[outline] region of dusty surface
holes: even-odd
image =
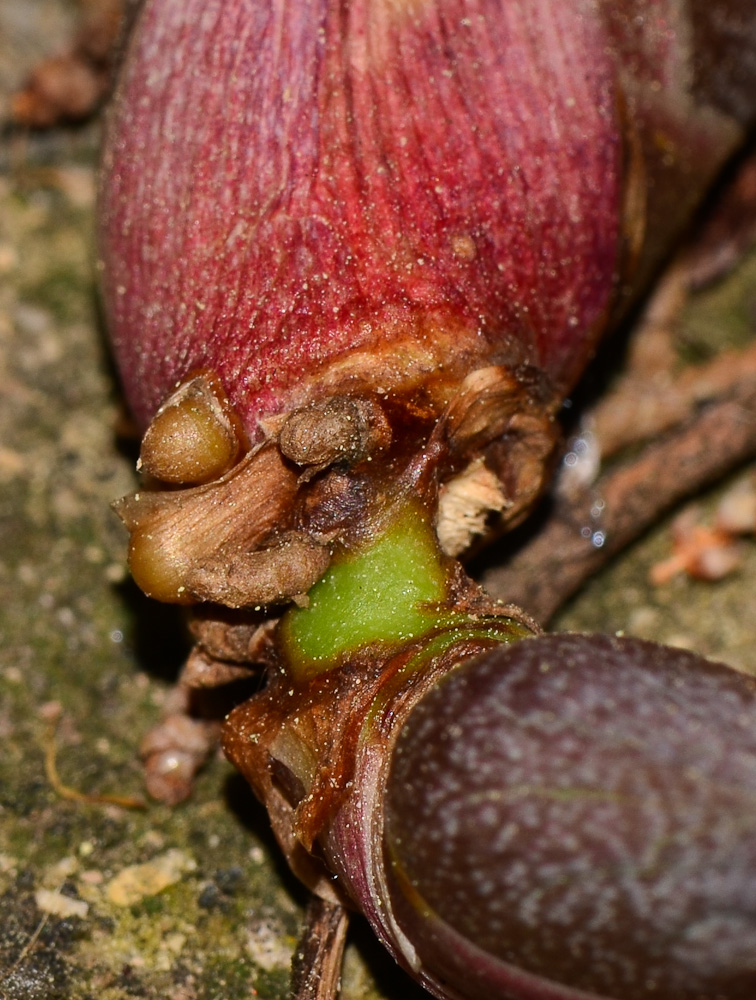
[[[143,811],[64,800],[52,788],[44,767],[53,718],[61,712],[55,739],[61,780],[83,791],[138,796],[143,792],[136,746],[159,712],[186,645],[177,616],[140,598],[123,573],[125,537],[108,508],[110,501],[133,488],[133,454],[116,434],[121,406],[97,309],[92,242],[98,123],[37,136],[4,134],[0,162],[0,737],[0,997],[10,1000],[165,998],[172,1000],[283,999],[304,896],[283,868],[262,813],[226,763],[217,758],[203,774],[191,803],[172,811],[154,805]],[[689,646],[756,672],[756,542],[745,540],[741,567],[727,581],[713,585],[678,577],[656,590],[647,585],[648,569],[671,550],[668,526],[663,525],[587,587],[559,621],[559,627],[614,630]],[[54,0],[9,0],[0,7],[0,106],[39,56],[61,43],[75,10]],[[689,311],[689,342],[700,346],[734,322],[738,338],[752,334],[756,325],[756,283],[742,276],[700,299]],[[399,973],[360,926],[348,951],[344,1000],[423,996]]]

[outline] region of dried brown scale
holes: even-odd
[[[197,606],[189,615],[189,630],[196,643],[211,659],[238,665],[265,661],[271,644],[271,633],[275,622],[261,612],[237,612],[213,606]]]
[[[327,536],[335,531],[341,531],[358,520],[360,512],[365,509],[367,486],[361,478],[343,469],[335,468],[315,478],[301,499],[301,517],[303,527],[311,532],[317,537]]]
[[[276,448],[264,445],[259,451],[249,454],[223,478],[207,485],[170,493],[139,493],[118,502],[114,507],[131,531],[130,565],[136,580],[149,596],[178,603],[191,603],[199,600],[187,586],[187,577],[199,562],[208,573],[215,568],[222,572],[227,553],[242,550],[253,551],[270,538],[276,528],[286,523],[297,488],[296,472],[284,464]],[[248,517],[241,520],[235,513],[242,501]],[[214,553],[210,561],[206,557],[208,552]]]
[[[391,438],[391,430],[378,401],[364,397],[334,397],[293,412],[287,416],[278,436],[279,447],[285,457],[299,465],[309,467],[303,475],[309,477],[336,463],[352,465],[388,448]]]
[[[323,576],[330,562],[331,554],[328,547],[302,532],[289,532],[278,537],[273,545],[251,551],[226,550],[213,564],[204,563],[188,569],[183,579],[185,587],[195,600],[215,602],[231,608],[239,608],[282,604],[303,595]]]
[[[247,656],[246,663],[230,663],[206,652],[201,647],[197,646],[193,650],[182,669],[180,683],[194,690],[219,687],[250,677],[255,669],[250,665],[259,660],[259,656]]]

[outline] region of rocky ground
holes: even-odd
[[[277,1000],[286,996],[288,971],[305,897],[280,860],[264,815],[228,764],[217,757],[202,774],[191,802],[173,810],[154,805],[141,810],[65,797],[65,788],[130,797],[142,796],[138,739],[155,722],[187,645],[179,617],[142,599],[124,571],[125,535],[107,505],[134,487],[134,443],[124,434],[125,420],[97,302],[93,246],[95,179],[100,122],[96,119],[84,125],[37,133],[3,127],[0,154],[0,738],[0,997],[10,1000],[166,998],[170,1000]],[[670,524],[662,524],[587,585],[557,622],[558,628],[616,630],[695,648],[756,673],[756,542],[745,538],[738,568],[721,583],[700,582],[681,575],[655,588],[648,583],[649,569],[671,552]],[[7,122],[8,99],[41,57],[66,44],[79,9],[64,0],[5,0],[0,9],[0,121]],[[751,256],[729,280],[689,303],[682,322],[686,350],[709,352],[720,338],[743,341],[756,328],[756,263]],[[418,998],[424,995],[399,973],[357,921],[346,962],[344,1000]],[[701,500],[704,516],[717,502],[723,488]]]

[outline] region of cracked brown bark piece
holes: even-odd
[[[313,894],[309,901],[299,942],[294,956],[290,994],[291,1000],[333,1000],[339,995],[343,954],[348,924],[348,912],[338,904],[330,903]]]

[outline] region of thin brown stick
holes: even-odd
[[[635,461],[611,470],[577,498],[557,502],[545,528],[505,565],[486,570],[481,582],[494,595],[518,604],[543,623],[592,575],[606,563],[609,558],[638,537],[675,504],[715,482],[756,455],[756,375],[747,371],[739,384],[733,387],[727,397],[705,405],[689,423],[660,441],[647,447]],[[597,501],[602,505],[600,518],[595,517]]]
[[[49,720],[45,738],[44,745],[45,755],[44,759],[46,776],[50,785],[59,796],[67,800],[88,804],[110,804],[130,809],[146,809],[146,803],[139,798],[105,794],[92,794],[83,792],[63,782],[57,768],[57,719]]]
[[[12,964],[7,969],[0,971],[0,986],[9,980],[14,973],[21,967],[37,943],[49,919],[50,914],[46,912],[42,916],[35,929]]]
[[[592,431],[596,435],[603,459],[611,457],[623,449],[652,439],[690,420],[698,408],[709,401],[723,398],[736,390],[745,378],[756,377],[756,344],[744,350],[727,350],[704,364],[691,366],[675,377],[670,371],[665,378],[644,377],[644,373],[630,374],[621,380],[617,388],[602,399],[592,412]]]
[[[340,991],[342,962],[348,921],[348,912],[340,905],[327,902],[313,895],[307,909],[303,931],[293,961],[290,1000],[336,1000]]]

